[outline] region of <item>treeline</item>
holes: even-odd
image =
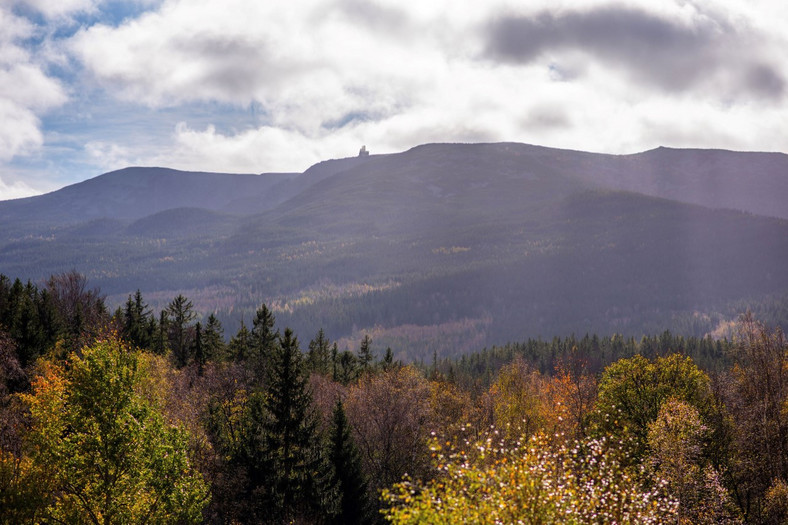
[[[601,337],[587,334],[581,338],[575,336],[555,337],[549,341],[530,339],[525,342],[496,346],[456,358],[436,360],[431,366],[438,372],[465,388],[477,386],[488,387],[494,380],[503,366],[518,358],[527,362],[542,374],[552,374],[557,367],[567,363],[581,362],[588,373],[598,375],[607,366],[620,359],[641,355],[650,359],[676,353],[680,353],[689,357],[704,370],[711,372],[721,371],[733,365],[733,346],[729,340],[706,337],[686,337],[666,331],[659,335],[643,337],[639,339],[632,337],[625,338],[619,334]]]
[[[179,294],[158,314],[148,307],[139,291],[114,312],[107,311],[99,292],[88,288],[83,277],[73,272],[52,277],[41,288],[0,277],[0,520],[4,523],[379,523],[525,522],[530,523],[784,523],[788,514],[788,344],[780,331],[770,331],[747,315],[740,320],[736,341],[662,335],[638,339],[589,335],[511,344],[455,359],[406,366],[365,336],[355,350],[340,351],[321,329],[304,346],[290,328],[281,328],[265,304],[228,339],[214,315],[199,320],[189,300]]]

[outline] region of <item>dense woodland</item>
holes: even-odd
[[[366,334],[381,354],[389,347],[402,362],[460,357],[484,348],[539,337],[623,334],[626,339],[668,330],[677,335],[730,337],[729,324],[748,308],[762,322],[788,330],[788,214],[786,210],[788,155],[662,148],[636,155],[603,155],[509,143],[491,144],[429,144],[400,153],[323,161],[298,174],[237,175],[183,172],[161,168],[131,168],[108,173],[45,195],[0,203],[0,273],[41,283],[62,270],[76,267],[107,295],[106,304],[112,312],[139,288],[156,316],[181,292],[199,313],[213,313],[231,337],[243,319],[248,325],[265,303],[281,327],[291,327],[305,342],[320,330],[343,350],[355,351]]]
[[[82,275],[72,272],[54,275],[41,285],[0,276],[0,515],[3,523],[484,523],[726,523],[779,524],[788,521],[788,345],[780,329],[768,329],[750,314],[742,315],[730,339],[683,337],[666,332],[642,338],[588,335],[528,341],[489,348],[459,357],[404,363],[367,334],[353,350],[342,350],[321,331],[301,335],[278,323],[270,307],[262,304],[248,323],[225,327],[215,315],[200,316],[188,298],[177,294],[162,311],[152,311],[139,291],[115,311],[109,311],[99,290],[90,288]]]

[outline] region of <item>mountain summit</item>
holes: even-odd
[[[666,329],[702,335],[733,316],[744,304],[756,307],[779,302],[788,289],[788,155],[660,148],[633,155],[605,155],[511,143],[491,144],[426,144],[401,153],[322,161],[302,173],[250,175],[182,172],[160,168],[126,168],[41,196],[0,203],[0,273],[37,280],[73,268],[84,273],[118,304],[139,287],[154,303],[182,290],[203,312],[214,311],[232,327],[242,313],[267,302],[283,322],[306,334],[323,327],[331,337],[351,337],[363,330],[376,332],[378,339],[417,357],[433,344],[444,352],[527,337],[589,332],[638,334]]]

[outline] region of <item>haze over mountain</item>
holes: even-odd
[[[729,321],[745,304],[768,309],[788,293],[788,155],[660,148],[635,155],[603,155],[509,143],[500,144],[425,144],[402,153],[324,161],[299,174],[241,175],[181,172],[159,168],[126,168],[46,195],[0,203],[0,274],[36,280],[75,267],[119,304],[139,287],[150,304],[160,307],[180,291],[188,295],[202,312],[216,311],[233,334],[239,319],[264,301],[273,307],[281,324],[290,324],[307,338],[321,326],[334,338],[371,333],[381,348],[390,345],[409,358],[459,352],[509,340],[587,332],[639,334],[667,329],[701,335]]]

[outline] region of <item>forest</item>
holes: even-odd
[[[727,338],[683,336],[664,332],[650,335],[590,334],[520,341],[466,353],[405,362],[367,333],[353,349],[342,349],[322,331],[302,335],[279,323],[269,305],[261,304],[247,323],[227,327],[214,315],[200,315],[189,298],[179,293],[157,313],[138,290],[113,312],[84,276],[74,271],[53,275],[40,285],[0,275],[0,522],[5,523],[260,523],[337,524],[412,523],[779,524],[788,521],[788,344],[782,332],[744,311]]]
[[[356,351],[365,334],[404,362],[460,357],[478,350],[533,338],[590,334],[640,337],[669,331],[686,336],[730,336],[726,328],[748,309],[762,322],[788,330],[788,213],[785,209],[788,155],[661,149],[634,155],[604,155],[510,143],[490,144],[428,144],[395,154],[325,160],[298,174],[237,175],[184,172],[161,168],[127,168],[40,196],[0,203],[0,273],[43,284],[50,276],[75,267],[106,294],[106,306],[113,311],[139,288],[151,310],[163,311],[177,294],[186,295],[199,315],[213,313],[231,336],[242,318],[249,324],[264,303],[283,327],[290,327],[306,341],[320,330],[343,350]]]

